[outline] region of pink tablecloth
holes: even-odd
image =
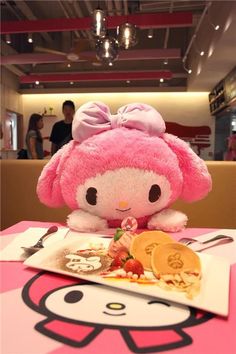
[[[79,280],[41,272],[26,268],[21,262],[1,262],[2,279],[1,284],[1,305],[2,310],[1,321],[2,334],[1,347],[3,354],[40,354],[49,353],[53,354],[90,353],[110,353],[114,354],[139,353],[147,353],[216,354],[236,354],[236,308],[235,304],[236,294],[236,256],[231,268],[230,311],[228,318],[224,318],[201,312],[184,306],[177,310],[175,305],[160,308],[160,319],[154,321],[151,315],[147,322],[144,315],[146,306],[151,306],[140,302],[140,308],[132,307],[132,297],[121,297],[120,293],[115,293],[115,301],[126,309],[125,315],[121,317],[108,316],[106,321],[101,321],[99,313],[103,310],[99,307],[102,302],[107,306],[114,300],[114,293],[101,289],[97,284],[80,284],[83,291],[72,292]],[[23,231],[30,227],[47,227],[54,223],[28,222],[24,221],[2,232],[2,236]],[[67,301],[73,310],[70,318],[63,316],[59,304],[49,303],[55,294],[60,301]],[[180,233],[173,235],[177,238],[185,236],[194,236],[213,231],[212,229],[188,229]],[[3,244],[8,244],[11,238],[3,237]],[[82,297],[85,305],[82,310],[79,301]],[[56,311],[49,310],[53,304]],[[65,294],[70,294],[70,300]],[[64,291],[65,297],[60,296]],[[135,318],[135,325],[131,322]],[[101,298],[96,299],[99,293]]]

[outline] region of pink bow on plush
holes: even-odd
[[[146,104],[136,103],[129,104],[118,109],[117,114],[113,115],[110,112],[109,108],[102,102],[88,102],[80,107],[77,111],[73,120],[72,131],[73,139],[79,142],[81,142],[92,136],[108,130],[123,127],[140,130],[145,132],[152,136],[161,136],[165,131],[165,123],[160,114],[152,107]]]

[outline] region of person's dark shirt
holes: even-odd
[[[63,119],[62,121],[56,122],[53,126],[52,131],[50,137],[50,141],[57,146],[57,150],[61,148],[62,146],[72,140],[72,123],[66,124]]]

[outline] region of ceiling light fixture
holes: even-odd
[[[209,24],[213,27],[215,31],[218,31],[220,29],[220,25],[219,24],[215,24],[211,21],[209,11],[208,9],[207,15]]]
[[[192,69],[190,68],[186,68],[185,63],[189,53],[192,48],[193,45],[200,27],[204,19],[207,14],[208,10],[211,5],[211,2],[208,2],[205,7],[199,19],[195,29],[194,34],[193,34],[185,52],[182,60],[183,62],[183,66],[184,70],[188,72],[188,74],[190,74],[192,73]]]
[[[28,43],[33,43],[33,38],[32,33],[29,33],[28,36],[28,40],[27,38]]]
[[[136,26],[132,24],[126,22],[125,24],[121,25],[117,28],[118,40],[119,44],[126,49],[127,49],[136,45],[137,41],[137,39]]]
[[[217,31],[220,29],[220,27],[221,26],[212,24],[216,32]]]
[[[168,59],[165,59],[163,62],[164,65],[168,65]]]
[[[185,62],[183,59],[183,67],[185,71],[189,74],[193,73],[192,72],[192,69],[191,68],[187,68],[185,64]]]
[[[130,84],[130,80],[126,80],[126,83],[129,84]]]
[[[148,36],[147,34],[148,38],[151,38],[149,39],[153,38],[154,34],[153,28],[150,28],[148,31]]]
[[[71,80],[70,85],[73,85],[75,83],[72,81]]]
[[[164,81],[164,79],[162,78],[160,78],[160,82],[163,83]]]
[[[39,85],[39,81],[35,81],[35,84],[38,85]]]
[[[70,68],[71,66],[70,62],[69,64],[68,62],[67,67]]]
[[[196,51],[200,56],[204,56],[205,52],[202,50],[200,50],[196,49]]]
[[[104,11],[99,8],[98,8],[93,11],[93,34],[97,37],[101,37],[105,36],[106,32],[106,29],[104,24],[105,22],[105,15]]]
[[[119,45],[118,41],[114,38],[107,35],[106,36],[106,37],[98,39],[97,43],[96,44],[96,55],[98,59],[110,65],[109,63],[114,61],[118,56],[118,45]]]
[[[204,56],[205,53],[204,50],[200,50],[198,47],[197,42],[196,44],[196,39],[194,43],[195,45],[196,51],[200,56]]]
[[[119,46],[123,47],[127,49],[133,46],[137,43],[136,29],[135,25],[131,24],[127,22],[121,25],[117,26],[117,38],[111,37],[109,36],[104,23],[106,19],[104,11],[98,8],[93,11],[92,17],[93,25],[92,30],[97,39],[95,47],[96,51],[96,56],[98,59],[100,61],[111,66],[113,65],[113,61],[118,57]]]
[[[11,39],[10,34],[6,34],[6,35],[5,39],[7,44],[11,44]]]

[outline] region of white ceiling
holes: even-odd
[[[196,41],[198,48],[203,48],[207,54],[201,58],[196,52],[196,45],[192,46],[187,59],[186,64],[191,66],[192,74],[188,76],[187,91],[211,91],[214,86],[229,73],[236,64],[236,1],[223,1],[213,0],[208,13],[201,24],[197,33]],[[191,11],[194,16],[194,26],[189,28],[183,28],[161,29],[155,30],[154,37],[151,41],[147,39],[147,31],[140,31],[140,39],[137,49],[162,48],[167,44],[167,48],[180,48],[183,57],[205,7],[210,2],[202,0],[178,0],[152,0],[142,0],[122,1],[122,10],[119,9],[119,0],[110,1],[100,1],[102,7],[107,8],[108,14],[113,15],[127,12],[127,4],[130,12],[168,12],[173,4],[174,11]],[[91,12],[92,7],[96,7],[97,2],[88,0],[66,1],[24,1],[7,1],[1,2],[3,20],[15,20],[62,17],[74,17],[88,16]],[[183,68],[182,58],[169,60],[168,67],[164,66],[162,60],[135,61],[135,70],[171,70],[174,75],[173,79],[163,84],[154,81],[132,82],[130,86],[134,91],[148,88],[154,90],[167,90],[171,91],[186,90],[186,72]],[[18,75],[25,73],[39,74],[55,72],[92,71],[111,70],[107,68],[94,68],[90,62],[85,62],[72,65],[70,69],[63,63],[49,65],[45,64],[39,65],[22,65],[14,66],[14,70],[18,70]],[[62,50],[61,43],[68,42],[67,33],[63,33],[53,33],[35,34],[35,45],[42,45],[53,49]],[[2,42],[1,50],[4,55],[15,53],[34,53],[34,46],[26,45],[25,34],[13,36],[13,44],[11,48]],[[123,71],[134,71],[134,62],[117,61],[112,70]],[[97,83],[86,83],[77,87],[85,89],[104,88],[110,87],[110,83],[101,81]],[[69,83],[55,85],[51,84],[45,85],[45,88],[56,88],[60,89],[67,88]],[[127,83],[115,82],[116,89],[126,90]],[[219,31],[215,31],[210,22],[221,25]],[[92,35],[89,33],[81,31],[80,35]]]
[[[197,36],[197,41],[198,49],[205,49],[205,54],[203,58],[196,53],[196,48],[192,48],[189,64],[193,71],[188,80],[188,91],[211,91],[213,87],[229,73],[236,66],[236,1],[215,2],[211,6],[210,19],[214,17],[214,21],[220,24],[220,28],[217,32],[209,23],[207,16],[199,31],[199,36]]]

